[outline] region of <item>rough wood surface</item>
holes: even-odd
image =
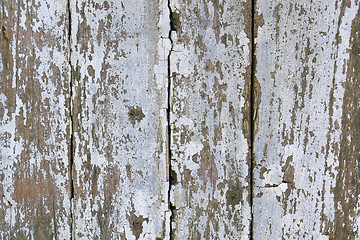
[[[7,0],[0,3],[0,239],[296,239],[360,239],[360,172],[359,168],[360,154],[360,9],[358,0],[280,1],[276,0],[101,0]],[[255,36],[256,49],[252,53],[252,40]]]
[[[0,135],[0,194],[1,198],[0,219],[0,239],[70,239],[70,231],[69,156],[70,125],[69,111],[69,84],[70,68],[68,62],[68,49],[67,32],[68,26],[67,1],[43,0],[25,1],[2,1],[0,8]]]
[[[258,34],[256,40],[256,78],[261,87],[258,128],[255,140],[255,160],[254,239],[360,239],[359,198],[359,146],[360,113],[359,42],[359,8],[358,1],[276,1],[258,0],[256,9],[257,15]]]
[[[71,56],[73,84],[74,160],[74,214],[74,239],[162,239],[169,235],[168,177],[167,144],[167,60],[170,44],[168,36],[170,25],[167,2],[155,0],[147,1],[138,0],[132,1],[104,0],[73,0],[71,4],[71,30],[72,52]]]
[[[251,18],[251,1],[187,1],[177,0],[169,2],[172,12],[172,34],[173,48],[170,55],[171,91],[171,160],[172,174],[171,199],[173,207],[172,228],[173,239],[249,239],[250,213],[249,196],[249,173],[250,153],[248,147],[249,134],[250,94]]]

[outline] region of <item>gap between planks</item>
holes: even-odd
[[[170,212],[169,231],[169,238],[170,240],[174,239],[173,234],[172,228],[173,230],[173,222],[174,218],[175,208],[171,201],[171,187],[175,182],[173,178],[171,160],[172,156],[171,147],[172,138],[171,125],[171,54],[173,50],[173,41],[171,37],[172,31],[176,31],[174,25],[173,12],[170,5],[170,0],[169,0],[167,5],[169,12],[169,23],[170,27],[168,37],[170,41],[171,47],[167,59],[168,86],[167,87],[167,136],[168,140],[167,142],[168,160],[167,158],[168,164],[168,175],[169,179],[168,200],[169,208]]]
[[[255,90],[254,86],[255,82],[255,67],[256,63],[255,54],[255,7],[256,5],[255,0],[251,0],[251,48],[250,65],[251,63],[250,82],[250,184],[249,182],[250,188],[250,205],[251,211],[249,231],[249,240],[253,240],[254,224],[254,172],[255,162],[254,149],[255,131],[254,133],[255,127],[255,115],[254,117],[255,111]]]
[[[69,104],[70,126],[70,137],[69,160],[69,165],[70,197],[70,240],[72,240],[74,235],[74,219],[73,212],[74,186],[73,177],[74,155],[75,151],[74,138],[74,128],[73,103],[73,67],[71,58],[72,54],[71,36],[72,32],[71,33],[72,28],[71,9],[70,0],[67,1],[68,15],[68,25],[69,23],[68,32],[68,49],[69,53],[68,58],[68,62],[70,69],[69,92]]]

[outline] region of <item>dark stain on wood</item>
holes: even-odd
[[[235,210],[235,205],[239,204],[243,199],[242,198],[242,190],[240,184],[237,182],[229,182],[228,185],[229,188],[226,193],[226,201],[228,206],[232,205],[232,209],[229,209],[230,212]]]
[[[176,31],[181,30],[181,26],[180,15],[178,12],[174,11],[170,12],[170,21],[171,31]]]
[[[136,122],[139,123],[145,116],[145,114],[143,112],[141,107],[135,106],[131,106],[127,108],[129,109],[128,113],[129,119],[132,125],[134,126]]]
[[[136,236],[136,239],[139,239],[140,235],[143,231],[143,222],[145,221],[149,221],[148,218],[144,218],[143,216],[136,216],[133,212],[129,217],[130,226],[134,235]]]

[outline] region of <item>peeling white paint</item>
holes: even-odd
[[[179,30],[170,34],[174,44],[170,60],[170,68],[173,75],[171,86],[172,92],[171,96],[172,110],[171,114],[172,142],[171,146],[173,155],[172,168],[177,176],[176,182],[171,188],[171,201],[175,208],[174,214],[173,231],[175,239],[191,239],[195,238],[214,239],[248,239],[251,213],[248,200],[249,194],[245,189],[249,186],[246,178],[249,173],[247,162],[248,150],[248,144],[242,128],[243,114],[242,109],[245,103],[244,94],[246,70],[250,63],[249,38],[245,33],[245,28],[248,20],[244,20],[243,12],[246,5],[245,1],[233,2],[219,1],[217,7],[210,1],[194,1],[190,3],[183,1],[171,1],[170,6],[173,12],[179,15]],[[230,203],[230,195],[233,190],[239,195],[233,196],[234,206]],[[230,184],[237,184],[236,188]],[[215,22],[217,18],[219,23]]]
[[[258,61],[256,76],[259,81],[262,93],[259,114],[259,128],[255,142],[255,158],[257,165],[255,169],[255,185],[254,216],[254,238],[289,239],[293,236],[300,236],[304,238],[328,239],[325,229],[334,222],[335,207],[333,189],[335,188],[339,153],[335,145],[340,143],[342,109],[341,108],[344,90],[341,84],[347,79],[342,67],[349,56],[347,50],[349,46],[350,26],[359,6],[352,2],[351,7],[346,7],[343,15],[340,19],[341,1],[321,1],[311,4],[305,1],[293,3],[289,1],[257,1],[257,12],[264,20],[264,25],[258,28],[256,55]],[[290,181],[285,178],[293,178],[286,189],[279,191],[275,187],[276,194],[262,187],[275,182]],[[342,38],[336,45],[336,33]],[[326,227],[320,219],[324,219],[328,222]]]
[[[161,237],[167,240],[170,229],[165,225],[169,222],[168,203],[168,192],[166,148],[167,68],[167,59],[171,46],[168,34],[170,23],[167,2],[161,1],[144,2],[140,1],[131,2],[127,1],[71,1],[72,17],[72,52],[71,60],[73,67],[77,70],[73,86],[73,102],[81,103],[82,109],[74,109],[76,129],[75,134],[76,151],[74,160],[76,173],[74,211],[75,223],[75,237],[80,239],[97,238],[120,238],[135,239],[137,234],[140,239]],[[139,109],[141,118],[131,116],[130,109]],[[132,223],[134,218],[145,219],[138,223]],[[86,176],[90,181],[83,181]],[[100,217],[94,219],[94,214]]]
[[[66,46],[65,18],[67,1],[36,1],[19,4],[19,8],[10,7],[6,1],[2,6],[2,11],[6,13],[2,30],[9,42],[9,49],[2,48],[2,51],[10,51],[1,58],[0,67],[2,74],[0,84],[9,84],[7,89],[0,88],[0,101],[4,109],[4,115],[0,121],[0,133],[2,137],[0,141],[0,172],[3,177],[1,186],[3,193],[3,205],[0,211],[4,211],[5,218],[0,231],[0,237],[5,239],[22,236],[28,239],[38,238],[38,234],[56,234],[59,239],[68,239],[70,232],[68,215],[70,211],[68,188],[68,144],[66,137],[67,120],[64,91],[63,86],[54,83],[67,84],[63,73],[69,70],[66,66],[66,59],[67,49],[59,46]],[[44,233],[47,227],[40,225],[40,231],[35,233],[33,224],[41,218],[53,218],[52,211],[56,216],[56,223],[58,227],[54,233],[54,219],[41,223],[50,225],[50,233]],[[47,133],[43,135],[37,132],[44,130],[38,127],[46,128]],[[5,68],[4,57],[11,58],[7,60]],[[39,202],[42,206],[42,211],[38,210]],[[52,70],[60,69],[59,75]],[[37,37],[46,41],[41,42],[37,41]],[[27,180],[33,185],[29,188]],[[34,114],[38,109],[40,114]],[[33,14],[29,17],[29,11]],[[38,186],[45,184],[42,188]],[[50,200],[52,196],[54,203]],[[40,176],[45,178],[40,180]]]

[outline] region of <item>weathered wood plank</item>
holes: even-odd
[[[19,1],[2,1],[0,8],[0,121],[0,194],[1,198],[0,219],[0,239],[70,239],[70,221],[69,167],[69,134],[70,130],[69,105],[69,84],[70,68],[68,62],[68,42],[67,38],[68,20],[67,1],[43,0]]]
[[[261,87],[261,100],[258,112],[258,130],[255,140],[255,160],[254,239],[358,239],[360,227],[359,210],[359,171],[358,166],[360,141],[359,136],[360,122],[359,89],[360,85],[359,70],[359,6],[357,1],[276,1],[258,0],[257,5],[257,16],[258,34],[256,40],[256,77]]]
[[[174,239],[249,239],[249,231],[251,212],[249,201],[249,189],[250,153],[249,149],[250,83],[251,29],[251,1],[225,1],[219,0],[194,1],[176,0],[171,2],[173,30],[171,34],[173,49],[170,56],[171,88],[171,119],[172,182],[171,199],[173,207],[172,230]]]
[[[168,192],[166,140],[167,120],[166,116],[167,100],[167,58],[170,47],[168,36],[170,25],[167,2],[155,0],[148,1],[136,0],[90,0],[73,0],[71,4],[72,17],[71,32],[72,46],[74,121],[74,238],[82,239],[162,239],[168,236],[169,230]]]

